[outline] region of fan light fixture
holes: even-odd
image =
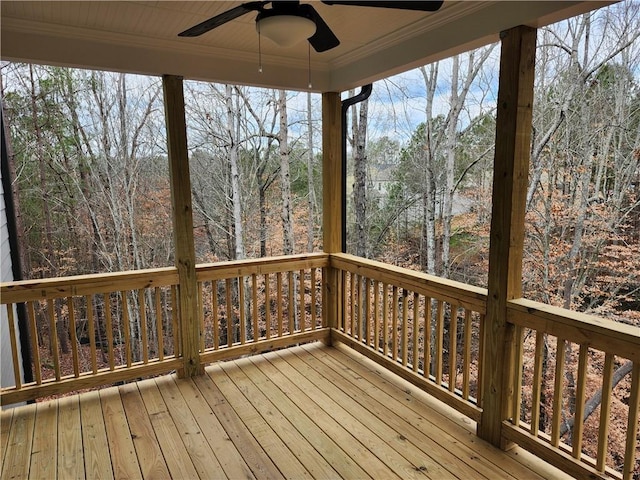
[[[291,47],[311,37],[316,31],[316,25],[311,19],[296,15],[286,15],[281,14],[277,15],[263,16],[258,18],[256,22],[256,27],[259,34],[267,37],[281,47]]]

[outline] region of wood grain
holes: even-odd
[[[248,358],[241,358],[207,367],[206,375],[180,379],[173,374],[18,408],[1,414],[2,478],[39,478],[72,478],[313,478],[494,479],[563,479],[563,474],[518,448],[507,454],[474,436],[474,422],[351,349],[339,344],[336,349],[317,342]],[[296,335],[329,334],[329,328],[288,336],[280,340],[296,341]],[[386,357],[385,361],[424,381],[423,377]],[[340,333],[367,353],[373,351],[368,345]]]

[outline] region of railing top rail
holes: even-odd
[[[132,290],[152,287],[174,285],[178,284],[178,274],[175,266],[162,268],[72,276],[43,279],[37,279],[0,283],[0,304],[7,304],[39,300],[127,290]],[[256,273],[260,274],[329,266],[329,255],[322,253],[310,253],[306,254],[230,261],[196,265],[197,276],[198,280],[220,279]]]
[[[248,259],[233,261],[227,261],[205,264],[198,264],[196,267],[196,276],[198,281],[223,279],[255,274],[260,274],[273,273],[312,268],[321,268],[329,265],[329,255],[324,253],[309,253],[305,254],[269,257],[256,259]]]
[[[154,269],[81,275],[46,279],[37,279],[0,283],[0,304],[16,303],[43,299],[85,295],[89,294],[129,290],[160,286],[174,285],[178,283],[178,276],[176,267],[167,267]]]
[[[348,254],[338,253],[340,254],[331,254],[330,261],[333,267],[353,272],[368,278],[424,294],[434,298],[441,298],[447,301],[453,302],[465,307],[469,306],[479,313],[485,314],[487,289],[473,286],[452,280],[442,278],[401,267],[386,264],[382,262],[366,259]]]
[[[588,314],[569,310],[522,298],[508,301],[508,322],[548,333],[566,340],[580,344],[587,344],[603,351],[615,354],[634,361],[640,361],[640,327],[629,325]]]

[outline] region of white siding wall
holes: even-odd
[[[8,319],[6,307],[3,305],[0,309],[0,365],[1,375],[0,382],[3,387],[15,385],[11,348],[8,325]],[[7,218],[2,183],[0,180],[0,282],[13,281],[11,254],[9,244],[9,234],[7,226]],[[17,315],[14,309],[14,318],[16,322],[16,332],[17,330]],[[20,364],[22,377],[24,378],[22,371],[22,365]],[[21,361],[21,355],[19,351],[19,358]],[[20,348],[19,341],[18,348]]]

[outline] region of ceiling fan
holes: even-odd
[[[318,13],[310,4],[302,4],[298,1],[254,1],[242,4],[179,33],[180,37],[193,37],[201,35],[241,16],[254,11],[258,12],[256,19],[256,24],[258,31],[282,46],[291,46],[301,40],[306,39],[317,52],[323,52],[338,46],[340,41]],[[341,1],[325,0],[321,2],[330,5],[345,5],[421,11],[437,11],[441,6],[444,0],[432,1],[371,1],[347,0]],[[272,8],[264,8],[269,2]]]

